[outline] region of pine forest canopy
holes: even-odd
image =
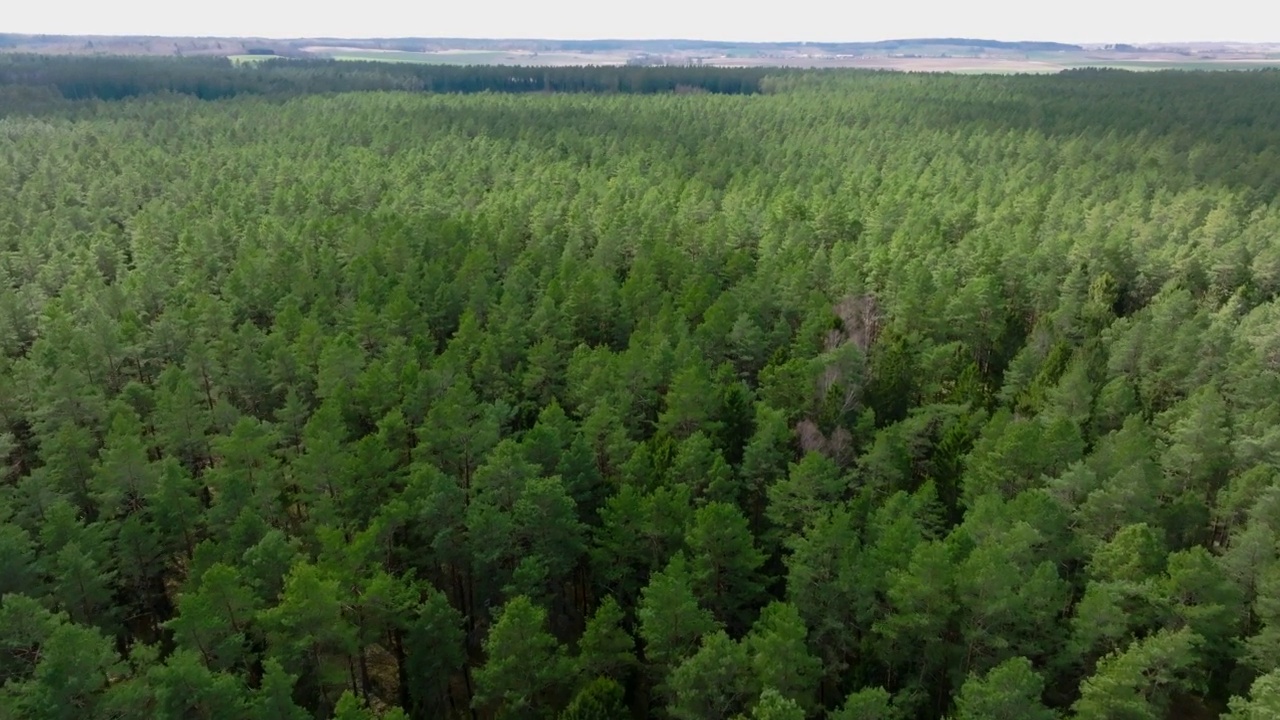
[[[168,58],[0,55],[0,88],[20,88],[56,98],[78,100],[115,100],[161,93],[177,93],[212,101],[245,93],[284,96],[315,93],[385,90],[425,91],[443,93],[605,92],[642,94],[694,90],[716,93],[737,94],[759,92],[761,80],[771,71],[764,68],[636,67],[552,67],[462,66],[387,63],[375,61],[336,62],[332,60],[269,60],[237,67],[227,58],[200,57],[177,60]]]
[[[893,719],[1277,717],[1280,700],[1280,73],[1073,72],[1052,76],[967,76],[653,68],[497,69],[280,61],[236,68],[220,60],[0,58],[0,578],[0,719],[464,718]],[[537,73],[537,89],[508,82]]]

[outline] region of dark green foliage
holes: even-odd
[[[215,100],[244,94],[279,95],[387,90],[403,90],[442,93],[529,93],[533,92],[645,94],[698,91],[728,94],[755,94],[768,70],[678,67],[500,67],[404,64],[303,59],[275,60],[236,67],[228,58],[145,59],[140,57],[50,58],[9,54],[0,65],[0,87],[52,88],[60,97],[70,100],[116,100],[161,93],[189,95],[204,100]]]
[[[635,640],[623,626],[624,614],[622,609],[613,598],[605,598],[587,623],[579,643],[577,661],[577,671],[582,678],[600,677],[621,681],[627,680],[637,665]]]

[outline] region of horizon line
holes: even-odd
[[[46,38],[51,37],[84,38],[191,39],[299,41],[306,40],[403,41],[455,41],[546,42],[580,43],[585,42],[616,42],[620,43],[667,42],[753,45],[847,45],[901,42],[958,41],[1014,44],[1043,43],[1078,46],[1093,45],[1130,45],[1135,46],[1219,44],[1244,45],[1265,45],[1280,44],[1280,40],[1252,41],[1221,39],[1123,41],[1071,41],[1047,39],[1029,39],[1007,40],[989,37],[939,36],[887,37],[871,40],[807,40],[803,39],[759,40],[714,39],[694,37],[653,37],[633,38],[604,36],[587,38],[543,37],[531,36],[486,36],[450,35],[432,36],[406,35],[402,36],[388,35],[260,35],[252,34],[240,35],[186,34],[26,32],[0,32],[0,37]]]

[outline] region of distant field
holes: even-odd
[[[1103,67],[1141,71],[1172,70],[1245,70],[1280,67],[1280,59],[1259,59],[1257,60],[1212,60],[1190,61],[1141,60],[1125,61],[1106,60],[1100,61],[1089,61],[1085,60],[1069,63],[1068,67]]]
[[[710,65],[737,67],[852,68],[897,70],[911,72],[946,72],[970,74],[1049,73],[1089,67],[1122,69],[1138,71],[1177,70],[1246,70],[1280,66],[1280,58],[1256,58],[1232,60],[1205,59],[1201,60],[1156,58],[1146,59],[1118,59],[1065,53],[1051,54],[1045,53],[1019,57],[819,57],[781,57],[715,58],[704,61]]]
[[[38,36],[0,33],[0,52],[106,56],[224,56],[236,64],[257,63],[275,56],[443,65],[614,66],[633,62],[644,65],[701,65],[725,67],[853,68],[974,74],[1047,73],[1089,67],[1135,70],[1246,70],[1280,66],[1280,43],[1255,44],[1190,42],[1140,45],[1078,45],[1048,42],[1004,42],[976,39],[948,38],[839,43],[782,42],[762,43],[679,40],[607,40],[585,41],[433,38],[365,39],[315,38],[276,39],[252,38],[116,36]]]
[[[352,48],[336,48],[314,47],[305,50],[317,56],[349,61],[368,61],[452,65],[512,65],[535,66],[560,66],[592,64],[597,65],[615,65],[624,63],[624,58],[614,55],[600,54],[550,53],[454,50],[430,52],[415,52],[388,50],[364,50]]]
[[[244,54],[240,55],[231,55],[227,57],[232,63],[236,65],[256,63],[272,59],[276,59],[279,56],[269,55]]]
[[[1156,57],[1132,59],[1090,56],[1076,53],[1028,53],[1025,57],[995,56],[926,56],[912,57],[890,56],[755,56],[730,54],[699,58],[703,64],[724,67],[854,68],[896,70],[912,72],[947,72],[969,74],[1054,73],[1069,69],[1100,67],[1144,71],[1167,70],[1241,70],[1280,66],[1280,58],[1258,58],[1227,60]],[[489,51],[453,50],[422,52],[326,47],[305,48],[309,54],[341,60],[349,60],[452,65],[519,65],[528,66],[619,65],[626,62],[626,56],[613,53],[540,53],[521,51]]]

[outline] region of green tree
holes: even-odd
[[[798,610],[791,604],[776,602],[764,608],[759,618],[743,641],[755,678],[756,686],[773,690],[805,712],[814,708],[815,694],[821,670],[821,662],[810,653],[806,643],[808,632]]]
[[[1045,686],[1042,678],[1033,670],[1029,661],[1021,656],[1005,661],[993,668],[983,677],[972,676],[963,684],[956,699],[955,720],[1053,720],[1057,716],[1040,700]]]
[[[15,717],[49,718],[53,720],[71,720],[94,715],[113,676],[119,669],[118,659],[109,640],[96,630],[69,622],[65,614],[55,615],[40,607],[36,601],[20,595],[6,595],[0,602],[0,642],[7,650],[8,661],[2,664],[5,682],[0,692],[0,709],[7,709]]]
[[[141,435],[141,422],[131,408],[116,406],[114,419],[93,477],[90,481],[91,493],[103,516],[113,517],[119,514],[137,513],[142,510],[144,501],[152,492],[157,481],[155,469],[148,460]]]
[[[625,681],[637,664],[635,652],[636,641],[624,627],[625,614],[620,605],[611,597],[606,597],[587,622],[583,634],[578,643],[577,672],[581,678],[607,678],[617,681]]]
[[[1093,578],[1086,584],[1084,594],[1076,607],[1072,625],[1072,646],[1074,651],[1090,661],[1124,646],[1134,633],[1157,624],[1165,612],[1165,602],[1156,578],[1166,560],[1163,542],[1154,530],[1144,522],[1121,528],[1112,539],[1095,550],[1088,566],[1089,575]]]
[[[1233,697],[1230,702],[1230,712],[1223,716],[1227,720],[1266,720],[1280,716],[1280,673],[1272,672],[1254,681],[1248,698]]]
[[[764,688],[752,711],[751,717],[755,720],[802,720],[806,717],[804,709],[795,701],[784,696],[773,688]]]
[[[104,628],[111,627],[117,613],[113,603],[115,571],[111,566],[110,546],[106,540],[107,526],[101,522],[83,525],[60,511],[57,517],[52,516],[42,529],[42,540],[46,554],[41,563],[49,581],[50,595],[61,609],[68,613],[73,621],[82,624],[96,624]],[[71,508],[63,504],[62,511],[71,512]]]
[[[153,668],[147,677],[155,692],[154,717],[170,720],[197,717],[213,720],[241,718],[247,714],[247,692],[242,683],[233,675],[209,669],[194,652],[181,650],[168,657],[164,663]]]
[[[690,552],[689,571],[695,592],[720,621],[732,628],[745,629],[749,624],[763,590],[763,581],[760,570],[764,562],[763,554],[755,547],[746,519],[736,507],[725,503],[710,503],[696,511],[686,541]]]
[[[889,678],[895,680],[912,676],[935,683],[954,666],[958,649],[952,639],[960,609],[956,595],[958,576],[953,549],[943,542],[929,542],[916,547],[907,566],[889,572],[886,596],[890,609],[872,625],[872,632],[876,639],[876,654],[879,660],[890,668]]]
[[[250,716],[255,720],[306,720],[309,716],[305,710],[295,704],[292,695],[296,678],[286,672],[281,664],[272,658],[264,661],[264,670],[260,686],[254,691],[251,701]]]
[[[965,670],[982,672],[1013,656],[1045,657],[1057,647],[1064,633],[1058,620],[1068,603],[1069,587],[1059,576],[1056,561],[1047,558],[1047,538],[1025,521],[1015,521],[1000,530],[988,530],[956,571],[957,600],[961,609],[960,632],[965,644]],[[974,524],[974,534],[980,532],[979,512],[972,510],[965,525]],[[1002,509],[992,506],[990,512],[1001,513]]]
[[[721,453],[715,450],[709,437],[701,431],[697,431],[681,442],[677,448],[675,456],[667,473],[668,482],[689,487],[698,502],[737,502],[737,488],[732,476],[732,470]]]
[[[668,710],[673,717],[688,720],[704,719],[708,720],[727,719],[744,710],[747,704],[757,693],[746,648],[730,639],[723,631],[718,630],[704,636],[699,649],[673,670],[666,685],[670,700]]]
[[[481,404],[470,384],[463,378],[450,385],[439,400],[431,406],[424,424],[418,431],[419,441],[418,456],[459,479],[465,488],[470,486],[471,477],[481,460],[497,443],[499,431],[498,413],[494,407]]]
[[[545,629],[546,611],[533,604],[527,597],[517,596],[504,605],[484,641],[485,663],[475,674],[476,691],[473,707],[490,709],[499,717],[540,717],[548,715],[554,704],[552,695],[565,679],[565,660],[555,639]]]
[[[695,594],[689,564],[682,553],[677,553],[663,570],[654,574],[649,583],[641,592],[637,615],[639,622],[639,634],[644,643],[645,660],[660,678],[694,652],[701,638],[718,627],[712,613],[701,607]]]
[[[463,666],[466,651],[464,619],[449,603],[445,594],[431,589],[410,620],[404,640],[405,659],[402,665],[401,681],[409,699],[407,709],[414,718],[436,717],[444,714],[449,701],[451,678]]]
[[[785,532],[793,533],[803,528],[810,519],[816,516],[819,509],[840,501],[849,489],[849,482],[832,459],[818,452],[807,452],[799,463],[791,464],[787,476],[768,487],[769,502],[767,515],[774,524]]]
[[[265,632],[267,643],[267,658],[276,659],[286,670],[299,676],[300,692],[313,699],[320,713],[330,712],[337,698],[350,684],[350,666],[356,647],[355,630],[346,619],[343,610],[343,592],[338,581],[327,576],[316,566],[303,562],[293,566],[288,575],[279,603],[260,612],[258,619]]]
[[[593,575],[600,585],[611,590],[624,606],[634,605],[652,572],[659,569],[682,545],[692,513],[689,488],[658,488],[647,494],[627,484],[607,501],[601,511],[601,526],[596,530],[591,552]]]
[[[1176,631],[1163,630],[1144,639],[1136,641],[1125,650],[1114,652],[1101,660],[1095,673],[1082,683],[1080,697],[1073,706],[1075,716],[1081,718],[1107,717],[1164,718],[1174,693],[1196,688],[1198,671],[1194,649],[1202,640],[1187,628]]]
[[[1209,667],[1226,667],[1236,655],[1234,646],[1244,608],[1239,589],[1227,576],[1219,562],[1202,547],[1195,548],[1171,554],[1168,559],[1167,577],[1164,584],[1163,593],[1171,602],[1176,625],[1186,627],[1205,641],[1199,648],[1206,656]]]
[[[672,379],[670,389],[664,397],[664,409],[658,417],[658,427],[661,432],[683,440],[699,429],[711,435],[719,431],[719,423],[714,420],[718,413],[715,389],[710,372],[704,364],[695,360],[678,372]]]
[[[177,615],[165,624],[173,633],[177,645],[199,657],[206,666],[215,671],[233,668],[245,661],[259,601],[245,584],[241,575],[235,568],[217,562],[191,583],[191,587],[178,598]]]
[[[755,406],[755,431],[744,449],[743,459],[739,472],[746,489],[745,508],[752,523],[753,532],[759,532],[767,498],[767,489],[787,473],[788,463],[792,456],[791,444],[792,436],[785,413],[760,402]]]
[[[866,598],[874,590],[865,585],[863,573],[863,550],[855,517],[846,507],[823,512],[805,532],[791,542],[792,553],[787,559],[787,598],[797,609],[809,629],[811,643],[823,662],[824,674],[828,677],[842,677],[853,659],[860,642],[856,630]]]
[[[615,681],[608,678],[597,678],[583,687],[559,716],[559,720],[621,720],[630,714],[624,702],[624,689]]]
[[[22,594],[35,595],[37,588],[34,545],[30,537],[22,527],[5,520],[0,523],[0,597],[11,594]]]
[[[881,687],[873,687],[860,690],[850,694],[846,699],[840,709],[831,714],[832,720],[894,720],[900,716],[892,705],[892,696]]]

